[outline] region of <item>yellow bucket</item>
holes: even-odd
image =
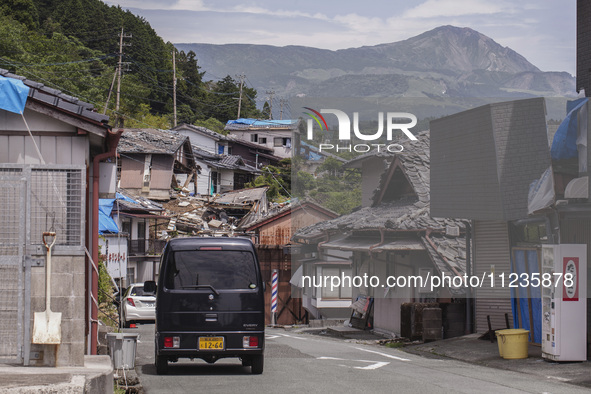
[[[521,329],[506,329],[496,331],[496,333],[500,356],[505,359],[523,359],[528,357],[528,338],[529,330]]]

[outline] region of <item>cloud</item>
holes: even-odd
[[[458,17],[469,15],[488,15],[502,13],[512,13],[516,10],[511,3],[506,3],[502,1],[474,0],[427,0],[421,4],[405,12],[402,16],[404,18],[414,18],[421,19],[425,18]]]
[[[425,0],[409,2],[402,0],[374,0],[368,5],[344,0],[336,7],[310,0],[300,0],[289,3],[280,3],[267,0],[227,0],[222,3],[209,0],[122,0],[118,3],[127,8],[134,8],[132,12],[144,16],[152,26],[165,40],[178,43],[196,42],[217,44],[238,43],[260,44],[280,46],[291,45],[301,45],[333,50],[338,49],[394,42],[407,39],[442,25],[452,25],[472,28],[492,38],[501,45],[510,47],[544,70],[561,70],[574,71],[574,27],[576,19],[575,6],[569,3],[560,5],[554,0],[526,0],[526,4],[505,0]]]

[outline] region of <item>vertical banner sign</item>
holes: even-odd
[[[274,315],[277,311],[278,289],[278,271],[273,269],[272,274],[272,285],[271,306],[271,311]]]
[[[579,269],[579,257],[563,257],[563,275],[562,279],[563,283],[563,301],[579,301],[578,277]],[[571,280],[566,279],[567,274],[572,275]]]

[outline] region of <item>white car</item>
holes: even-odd
[[[139,321],[155,321],[155,304],[156,298],[154,294],[144,294],[143,283],[136,283],[129,286],[122,299],[123,305],[122,310],[121,325],[126,328],[130,326],[130,324]]]

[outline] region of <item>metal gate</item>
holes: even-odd
[[[25,324],[28,328],[28,315],[25,311],[25,280],[24,257],[25,238],[26,190],[27,183],[25,178],[19,174],[19,169],[13,168],[9,169],[0,169],[0,362],[23,363]]]
[[[34,165],[0,164],[0,363],[16,363],[28,365],[31,347],[31,267],[34,262],[43,264],[45,253],[42,243],[42,232],[59,230],[60,236],[57,244],[64,250],[83,250],[84,243],[85,167],[77,165]],[[33,255],[41,258],[34,259]]]

